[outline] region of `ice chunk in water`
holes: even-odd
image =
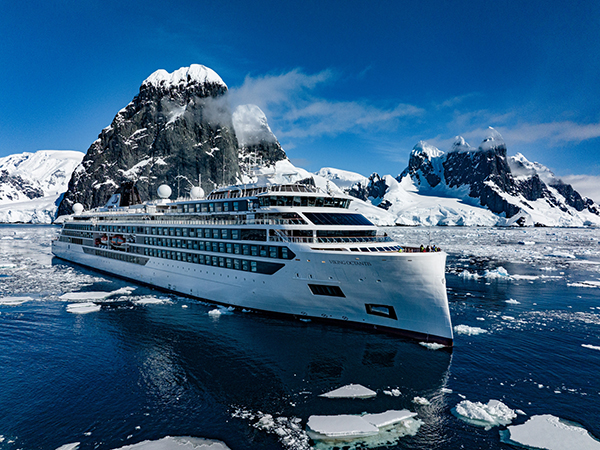
[[[25,303],[25,302],[33,300],[33,298],[28,296],[12,296],[10,297],[6,297],[0,298],[0,305],[15,306]]]
[[[488,331],[484,329],[477,327],[473,327],[466,325],[456,325],[454,328],[455,333],[458,334],[469,335],[469,336],[473,335],[477,335],[485,333],[488,333]]]
[[[510,424],[516,416],[516,412],[509,408],[503,403],[497,400],[490,400],[486,405],[479,402],[472,402],[467,400],[463,400],[451,411],[460,419],[468,423],[478,426],[482,426],[487,430],[491,429],[493,426]]]
[[[365,398],[376,397],[377,393],[359,384],[350,384],[334,390],[320,395],[320,397],[333,398]]]
[[[430,405],[430,401],[425,398],[417,396],[413,398],[412,402],[419,405],[425,406]]]
[[[75,450],[79,447],[80,443],[79,442],[75,442],[75,443],[66,444],[59,447],[55,450]]]
[[[431,350],[437,350],[447,347],[442,344],[431,342],[419,342],[419,344]]]
[[[532,416],[525,424],[519,425],[509,426],[506,431],[501,432],[501,441],[510,444],[523,446],[529,448],[540,448],[550,450],[596,450],[600,449],[600,441],[591,436],[589,432],[578,424],[567,422],[557,417],[548,414]]]
[[[353,437],[370,436],[375,435],[379,432],[379,428],[361,417],[356,415],[334,415],[330,416],[310,416],[307,425],[310,430],[324,437],[335,438],[342,438]]]
[[[600,346],[596,346],[589,344],[582,344],[582,347],[594,350],[600,350]]]
[[[417,413],[412,412],[408,410],[402,410],[398,411],[394,410],[389,410],[382,413],[374,414],[366,414],[361,417],[371,424],[379,428],[390,426],[403,420],[417,416]]]
[[[92,302],[87,302],[85,303],[75,303],[67,305],[67,312],[78,314],[85,314],[99,311],[102,307]]]
[[[114,291],[106,292],[105,291],[73,292],[65,293],[58,298],[65,301],[80,300],[87,300],[94,301],[103,300],[110,297],[117,295],[128,295],[136,289],[132,287],[124,287]]]
[[[192,437],[173,437],[167,436],[163,438],[155,441],[143,441],[136,444],[125,446],[115,450],[182,450],[186,449],[193,450],[231,450],[223,442],[218,441]]]

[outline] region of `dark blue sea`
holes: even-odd
[[[386,232],[406,244],[436,244],[448,252],[447,285],[455,336],[454,349],[434,349],[395,337],[316,323],[277,319],[247,312],[223,310],[202,302],[161,292],[53,258],[50,245],[59,228],[50,226],[0,226],[0,449],[54,449],[79,442],[79,449],[115,449],[168,436],[192,436],[222,441],[229,449],[307,449],[317,444],[305,435],[308,416],[370,413],[406,409],[418,413],[415,431],[380,442],[342,445],[338,448],[443,449],[512,449],[499,438],[506,425],[481,427],[461,419],[452,410],[462,401],[486,403],[495,398],[517,413],[511,425],[524,423],[534,415],[549,414],[579,424],[593,435],[600,438],[600,229],[386,228]],[[318,395],[351,383],[364,385],[378,393],[371,399],[326,399]],[[77,303],[93,302],[97,309],[85,314],[77,313]],[[88,291],[77,299],[62,295]]]

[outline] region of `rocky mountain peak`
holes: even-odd
[[[170,184],[176,197],[186,195],[201,177],[203,191],[209,192],[219,185],[232,184],[241,179],[245,155],[251,152],[259,153],[268,163],[286,158],[284,151],[272,134],[260,109],[247,107],[245,113],[244,139],[257,138],[255,143],[240,146],[234,127],[232,114],[226,96],[227,86],[213,70],[201,65],[192,65],[169,73],[164,70],[157,70],[143,82],[138,93],[131,102],[116,115],[112,123],[100,133],[99,138],[90,146],[82,163],[72,175],[68,189],[60,205],[58,214],[68,214],[75,202],[82,203],[86,209],[104,205],[118,187],[125,181],[134,181],[143,201],[155,198],[156,188],[161,184]],[[259,118],[252,119],[252,114]]]

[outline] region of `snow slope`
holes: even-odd
[[[76,151],[43,150],[33,153],[24,153],[11,155],[0,159],[0,222],[9,223],[21,222],[32,223],[51,223],[55,216],[59,198],[66,191],[68,182],[75,167],[82,161],[84,153]]]

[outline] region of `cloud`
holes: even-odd
[[[568,175],[566,176],[560,176],[561,180],[566,183],[571,184],[577,192],[579,192],[582,196],[590,198],[596,202],[600,202],[600,176],[584,175]]]
[[[424,114],[424,109],[415,106],[402,103],[386,107],[377,106],[368,102],[335,100],[319,94],[321,86],[337,81],[337,76],[331,71],[326,70],[312,75],[304,74],[298,68],[289,72],[278,75],[270,75],[254,78],[247,76],[242,86],[230,90],[229,96],[233,107],[248,103],[258,105],[269,119],[269,124],[279,139],[317,138],[323,136],[336,136],[343,133],[358,133],[375,129],[396,129],[400,119],[418,117]]]

